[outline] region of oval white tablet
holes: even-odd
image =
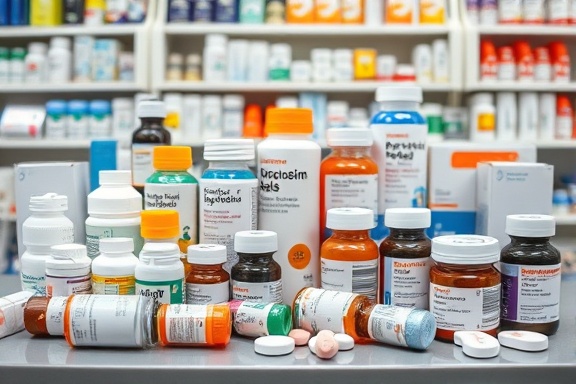
[[[506,347],[520,350],[533,352],[546,350],[548,347],[548,337],[545,335],[540,333],[529,331],[514,331],[503,331],[498,334],[498,339],[501,345]]]
[[[254,349],[256,353],[268,356],[276,356],[285,355],[291,353],[295,348],[295,343],[293,338],[286,336],[275,336],[266,336],[257,338],[254,342]]]
[[[336,333],[334,337],[338,343],[339,347],[339,351],[347,351],[353,349],[355,345],[354,339],[350,336],[346,334],[340,333]]]
[[[308,342],[308,346],[310,350],[313,354],[316,354],[316,350],[315,348],[316,346],[317,336],[315,336],[311,338],[310,339]]]
[[[500,345],[497,339],[485,333],[477,331],[458,331],[454,333],[454,343],[457,345],[462,346],[463,353],[470,357],[479,358],[491,358],[497,356],[500,350]]]

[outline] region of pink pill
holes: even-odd
[[[307,345],[311,335],[308,331],[301,329],[293,329],[289,334],[288,336],[294,339],[296,345],[298,346],[302,346]]]
[[[315,348],[316,355],[320,358],[325,359],[330,359],[338,353],[339,347],[338,343],[334,337],[334,333],[330,331],[322,331],[318,333]]]

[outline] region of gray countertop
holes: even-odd
[[[0,340],[0,384],[32,382],[67,384],[110,383],[119,382],[130,384],[192,382],[269,384],[292,383],[348,383],[360,380],[365,382],[408,383],[422,382],[431,383],[576,383],[576,282],[563,282],[560,327],[558,333],[550,338],[548,351],[533,353],[522,352],[502,347],[500,355],[495,358],[480,360],[466,357],[456,345],[434,341],[427,351],[421,352],[379,344],[358,345],[351,351],[341,352],[332,360],[322,361],[310,353],[307,347],[299,347],[293,354],[279,357],[258,356],[253,350],[253,341],[235,336],[225,349],[193,348],[157,348],[146,350],[95,349],[71,349],[63,339],[55,338],[45,339],[33,337],[24,331]],[[0,276],[0,297],[19,289],[19,279],[13,276]]]

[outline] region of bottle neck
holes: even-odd
[[[365,229],[366,230],[333,230],[331,238],[338,240],[348,240],[353,241],[366,240],[370,239],[369,230]]]
[[[32,212],[30,217],[39,218],[53,218],[65,216],[64,212],[58,211],[57,212],[51,211],[45,212],[47,211],[42,212],[37,211],[33,212]]]
[[[274,252],[273,252],[268,253],[253,254],[245,253],[238,253],[239,258],[239,262],[246,263],[260,264],[264,263],[268,263],[272,261]]]
[[[493,269],[494,267],[492,263],[486,264],[451,264],[435,261],[436,265],[441,269],[448,271],[463,272],[480,271],[484,270]]]
[[[426,232],[425,234],[425,229],[408,229],[390,228],[390,237],[400,240],[414,241],[427,239]]]
[[[514,236],[510,235],[511,243],[512,245],[517,246],[545,246],[549,244],[550,237],[526,237]]]
[[[152,126],[160,126],[158,127],[151,127],[152,128],[158,128],[163,126],[164,118],[152,118],[148,117],[146,118],[141,118],[141,125],[149,127]]]
[[[247,161],[243,161],[240,160],[236,161],[209,161],[209,168],[214,169],[220,169],[224,170],[235,169],[244,169],[248,170],[249,169]]]
[[[346,147],[332,147],[332,155],[336,157],[350,158],[354,158],[369,157],[371,148],[363,146],[348,146]]]
[[[419,103],[411,101],[387,101],[383,102],[380,102],[379,105],[381,111],[417,111],[419,108]]]
[[[222,264],[211,264],[207,265],[203,264],[196,264],[189,262],[189,263],[196,272],[214,272],[222,270]]]

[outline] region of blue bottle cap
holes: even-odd
[[[109,101],[103,100],[94,100],[90,102],[90,113],[93,115],[104,115],[111,114],[111,105]]]
[[[67,111],[68,109],[68,114],[87,114],[88,110],[88,102],[84,100],[72,100],[68,102]]]
[[[66,114],[67,110],[67,106],[66,101],[62,100],[49,100],[46,104],[45,108],[47,113],[53,115],[59,115]]]

